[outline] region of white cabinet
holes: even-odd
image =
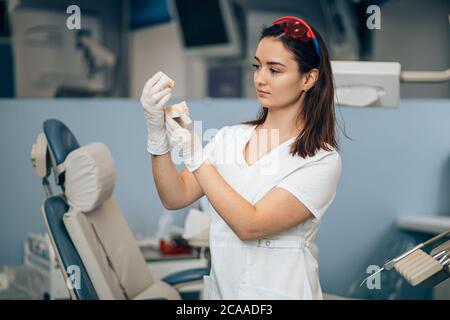
[[[30,233],[24,243],[24,265],[40,273],[45,278],[45,285],[43,285],[40,295],[43,299],[45,297],[52,299],[69,299],[69,293],[64,279],[56,259],[54,251],[47,234],[38,234]]]

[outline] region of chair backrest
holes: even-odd
[[[47,197],[41,209],[45,224],[54,250],[72,299],[90,300],[95,299],[152,299],[156,298],[179,299],[180,297],[176,289],[160,281],[154,282],[137,243],[133,236],[112,195],[115,182],[115,172],[113,160],[107,147],[102,144],[93,144],[81,148],[72,132],[59,120],[51,119],[44,122],[44,133],[40,133],[32,148],[31,157],[37,176],[41,178]],[[65,193],[53,197],[48,179],[53,170],[55,181]],[[67,171],[69,179],[66,183]]]
[[[63,223],[63,217],[69,208],[65,200],[62,196],[53,196],[46,199],[41,209],[44,221],[46,227],[60,267],[71,297],[72,299],[81,300],[97,300],[98,296],[81,259]]]
[[[79,148],[71,152],[65,160],[65,194],[70,208],[63,218],[64,224],[80,257],[86,269],[99,298],[104,299],[133,299],[154,283],[152,277],[137,243],[112,195],[115,183],[115,172],[113,159],[106,145],[99,143],[94,143]]]
[[[68,287],[71,299],[92,300],[98,299],[96,291],[92,283],[81,259],[63,223],[63,216],[68,211],[69,207],[63,195],[52,196],[51,188],[46,190],[47,196],[41,209],[41,213],[61,270]],[[80,146],[74,135],[65,124],[58,120],[54,119],[49,119],[44,122],[43,127],[43,133],[39,134],[36,144],[33,145],[32,152],[33,165],[38,176],[43,179],[44,188],[49,186],[47,179],[53,170],[55,178],[55,182],[64,190],[64,162],[68,154]]]

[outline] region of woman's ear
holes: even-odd
[[[319,70],[316,68],[314,68],[304,75],[303,88],[304,91],[308,91],[310,89],[315,85],[318,80],[319,74]]]

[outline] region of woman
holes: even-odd
[[[171,96],[171,89],[167,87],[169,78],[161,72],[152,77],[146,85],[141,99],[147,119],[149,135],[148,151],[152,154],[152,169],[158,193],[165,207],[169,209],[178,209],[189,205],[205,194],[210,204],[211,221],[210,230],[211,272],[204,280],[204,294],[206,299],[322,299],[315,248],[315,240],[322,216],[333,200],[341,170],[340,156],[337,152],[336,127],[333,99],[333,78],[327,50],[318,32],[296,17],[284,17],[274,21],[271,26],[263,30],[255,57],[254,83],[262,109],[257,120],[222,128],[204,149],[196,133],[190,128],[184,128],[172,119],[163,117],[162,107]],[[180,150],[186,169],[178,174],[169,153],[171,147]],[[191,121],[186,115],[182,120],[186,123]],[[271,138],[267,140],[267,131]]]

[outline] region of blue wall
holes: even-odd
[[[340,112],[351,140],[341,137],[342,147],[343,172],[336,199],[325,216],[319,234],[320,266],[321,280],[324,291],[339,294],[346,294],[349,286],[364,277],[368,261],[381,264],[385,259],[373,261],[374,255],[380,256],[380,246],[392,235],[396,233],[394,222],[396,215],[426,215],[450,213],[450,100],[404,100],[399,108],[391,109],[368,108],[364,109],[341,107]],[[65,122],[74,133],[81,145],[100,140],[110,147],[115,162],[117,171],[116,197],[133,231],[151,236],[155,231],[158,219],[163,208],[157,195],[152,178],[150,164],[146,150],[146,129],[140,104],[137,100],[122,99],[116,100],[87,99],[83,100],[70,100],[23,99],[19,100],[0,100],[0,264],[21,264],[23,255],[22,244],[28,232],[44,232],[39,209],[45,194],[31,166],[30,157],[31,146],[42,127],[43,121],[49,118],[56,118]],[[203,130],[237,123],[254,117],[258,109],[257,100],[223,100],[188,101],[193,119],[203,119]]]

